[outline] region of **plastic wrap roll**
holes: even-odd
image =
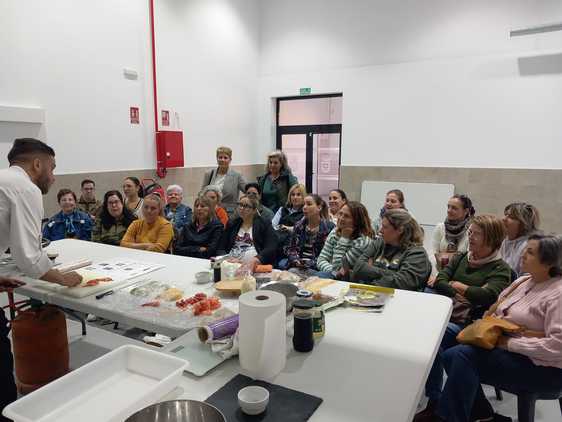
[[[239,324],[239,315],[234,315],[227,318],[210,324],[199,328],[198,333],[199,338],[202,342],[206,343],[210,341],[223,338],[234,334],[238,328]]]
[[[286,361],[286,300],[284,295],[273,291],[253,291],[242,294],[239,299],[239,355],[241,367],[254,379],[268,380],[273,378],[284,368]]]

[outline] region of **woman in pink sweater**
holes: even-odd
[[[481,383],[503,387],[512,391],[539,392],[562,390],[562,271],[561,266],[562,240],[556,236],[544,235],[534,235],[530,237],[522,258],[522,271],[529,274],[515,281],[517,286],[512,292],[509,287],[500,294],[498,301],[490,309],[492,315],[506,319],[526,329],[522,334],[501,337],[496,348],[490,351],[471,346],[461,345],[448,349],[443,355],[443,361],[448,377],[436,413],[431,420],[463,422],[471,420],[491,421],[502,420],[500,415],[495,415],[481,388]]]

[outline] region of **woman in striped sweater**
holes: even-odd
[[[362,253],[373,241],[373,232],[369,216],[367,210],[361,203],[355,201],[351,201],[342,206],[339,212],[338,223],[329,235],[319,256],[317,262],[318,276],[324,278],[348,280],[350,269],[354,266],[356,261]]]

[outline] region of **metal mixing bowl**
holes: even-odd
[[[282,294],[286,297],[286,311],[289,312],[291,311],[293,304],[296,298],[296,294],[299,288],[294,284],[281,282],[272,282],[260,286],[259,290],[267,290],[274,291],[278,292]]]
[[[204,402],[192,400],[174,400],[157,403],[147,407],[135,413],[125,420],[125,422],[226,422],[226,418],[218,409],[211,405]]]

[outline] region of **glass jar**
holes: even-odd
[[[313,305],[314,305],[313,310],[313,335],[315,339],[322,338],[325,334],[325,314],[322,308],[322,304],[318,301],[312,301]]]
[[[293,305],[294,328],[293,345],[295,350],[299,352],[310,352],[314,346],[313,323],[314,304],[310,301],[305,299],[297,299]]]

